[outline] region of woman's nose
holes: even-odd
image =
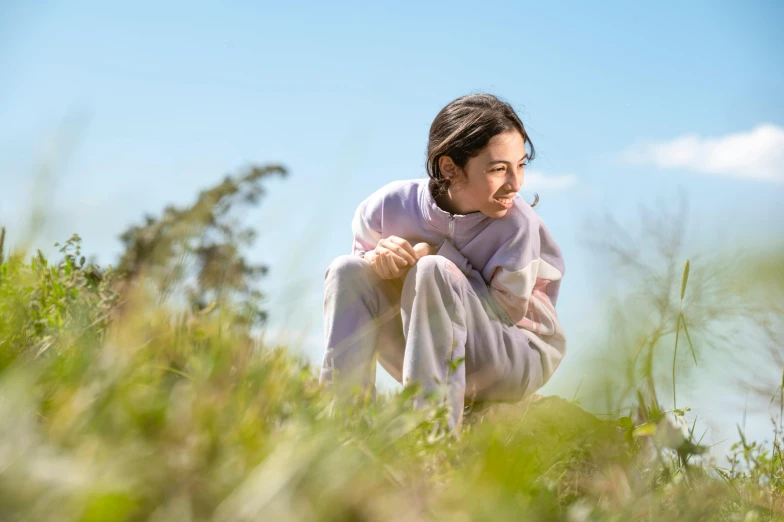
[[[521,187],[524,173],[523,168],[519,168],[515,173],[513,170],[508,171],[511,173],[507,178],[507,185],[510,191],[518,192]]]

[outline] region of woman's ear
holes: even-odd
[[[451,157],[444,155],[439,158],[439,169],[444,179],[452,180],[457,178],[458,174],[457,170],[457,166],[454,162]]]

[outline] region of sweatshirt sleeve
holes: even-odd
[[[468,277],[480,277],[488,288],[492,306],[507,323],[528,330],[532,346],[540,352],[545,383],[554,372],[565,354],[566,347],[565,336],[555,308],[560,288],[560,284],[565,271],[562,253],[543,222],[539,221],[521,229],[515,236],[503,244],[499,250],[491,257],[481,274],[474,270],[466,258],[446,239],[439,248],[438,254],[450,260]]]
[[[356,256],[363,257],[366,252],[373,250],[381,239],[381,218],[382,200],[376,192],[368,198],[361,202],[356,209],[352,222],[353,243],[352,254]]]
[[[538,228],[531,228],[508,241],[490,260],[485,270],[492,295],[503,306],[513,323],[537,333],[553,335],[557,320],[557,315],[555,311],[561,280],[565,271],[562,253],[542,222]]]

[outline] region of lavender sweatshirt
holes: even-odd
[[[560,283],[565,271],[562,253],[541,218],[519,194],[514,195],[514,206],[501,218],[491,218],[477,211],[466,215],[450,214],[438,207],[432,195],[428,178],[389,182],[359,204],[352,221],[353,255],[362,256],[375,247],[381,239],[394,235],[407,240],[412,245],[423,241],[437,246],[438,254],[450,260],[477,286],[486,288],[490,304],[507,325],[525,329],[528,333],[531,346],[541,353],[543,384],[551,377],[565,354],[566,340],[555,309]]]

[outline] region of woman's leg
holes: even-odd
[[[461,423],[465,396],[479,400],[518,400],[534,392],[542,385],[540,354],[529,345],[527,333],[515,326],[508,326],[500,320],[489,303],[490,296],[486,285],[477,272],[469,279],[445,257],[435,255],[422,257],[406,276],[401,297],[401,311],[406,342],[403,375],[404,382],[419,381],[424,392],[434,391],[444,384],[451,409],[449,428],[458,429]],[[466,357],[462,364],[457,364],[461,357]]]
[[[377,275],[368,261],[354,255],[342,255],[335,259],[325,271],[324,321],[326,348],[321,370],[320,381],[334,386],[341,391],[347,392],[357,384],[362,391],[368,391],[375,396],[375,356],[379,351],[381,359],[394,362],[395,356],[401,357],[404,349],[400,311],[400,297],[401,285],[393,280],[383,280]],[[388,368],[396,366],[388,362],[385,366],[396,379],[401,380]]]

